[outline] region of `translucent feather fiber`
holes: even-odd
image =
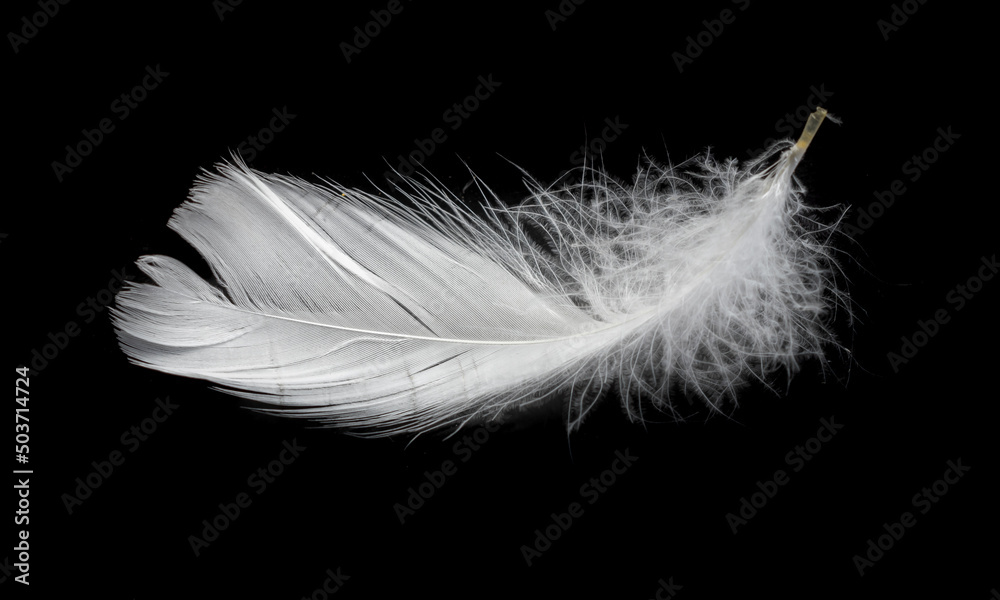
[[[295,178],[255,172],[239,162],[202,177],[168,224],[204,256],[218,284],[209,283],[179,261],[163,256],[143,256],[137,264],[154,282],[131,284],[119,294],[112,318],[123,350],[133,363],[165,372],[212,381],[223,391],[273,406],[279,414],[310,418],[363,435],[411,434],[476,421],[512,418],[537,402],[564,402],[567,426],[574,430],[604,393],[615,387],[630,417],[640,418],[645,405],[671,411],[670,395],[680,393],[718,409],[752,378],[766,382],[776,369],[796,370],[803,357],[823,357],[823,346],[834,341],[824,325],[833,306],[843,302],[833,283],[834,264],[826,243],[836,223],[823,225],[809,217],[803,190],[792,174],[806,148],[800,143],[780,143],[747,166],[700,157],[676,168],[651,165],[640,168],[631,185],[622,185],[592,167],[580,170],[580,183],[546,187],[529,180],[527,200],[511,208],[503,205],[477,180],[491,204],[484,218],[473,214],[433,179],[407,180],[400,191],[405,203],[330,183],[318,187]]]

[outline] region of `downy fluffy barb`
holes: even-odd
[[[477,180],[482,192],[493,200],[486,217],[476,216],[433,180],[406,180],[403,203],[327,182],[322,187],[291,177],[263,174],[238,163],[199,178],[188,201],[177,210],[168,224],[205,257],[217,282],[210,284],[182,263],[165,256],[144,256],[137,263],[154,283],[130,284],[119,296],[112,316],[122,348],[133,363],[169,373],[208,380],[230,393],[277,407],[282,415],[308,417],[364,435],[409,433],[514,414],[537,402],[565,402],[568,428],[576,428],[602,394],[615,386],[630,416],[640,418],[643,404],[669,410],[668,394],[681,392],[719,408],[745,382],[783,368],[794,372],[803,356],[822,356],[825,311],[837,300],[826,243],[831,227],[812,222],[793,172],[826,111],[817,110],[799,143],[782,142],[745,168],[705,156],[676,168],[645,165],[628,187],[591,168],[581,170],[581,182],[548,188],[529,180],[529,196],[520,206],[505,207]]]

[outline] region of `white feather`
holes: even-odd
[[[122,347],[132,362],[168,373],[209,380],[229,393],[280,407],[282,414],[309,417],[368,435],[415,432],[476,420],[499,418],[537,402],[565,400],[568,426],[576,428],[602,392],[616,382],[624,405],[634,417],[645,400],[669,410],[668,394],[675,388],[717,407],[751,376],[764,380],[779,366],[793,371],[802,356],[820,355],[829,336],[823,325],[827,305],[838,300],[825,241],[831,226],[818,226],[804,215],[803,191],[792,175],[813,133],[796,144],[781,143],[743,170],[734,160],[719,164],[707,156],[693,161],[697,171],[650,166],[641,169],[630,187],[621,185],[594,169],[582,169],[583,183],[546,189],[530,181],[527,201],[510,209],[495,201],[484,218],[475,216],[436,182],[407,180],[403,194],[411,209],[390,199],[328,183],[324,187],[227,164],[199,179],[189,200],[178,209],[168,224],[204,255],[219,285],[211,285],[182,263],[165,256],[142,256],[138,264],[154,283],[130,284],[119,296],[113,318]]]

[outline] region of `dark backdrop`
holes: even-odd
[[[997,586],[996,319],[997,281],[985,280],[996,251],[996,206],[985,144],[992,132],[985,12],[953,2],[874,2],[861,11],[820,3],[703,3],[543,2],[531,5],[402,2],[383,26],[389,3],[199,2],[185,4],[48,2],[7,3],[7,171],[0,254],[4,266],[8,378],[19,364],[30,366],[30,463],[30,479],[30,588],[14,582],[18,524],[5,529],[2,595],[93,593],[106,598],[219,597],[323,598],[324,582],[337,598],[452,597],[779,598],[936,596],[986,599]],[[630,178],[642,153],[677,162],[705,150],[742,159],[774,138],[797,136],[801,118],[818,98],[844,123],[824,125],[798,172],[815,206],[849,205],[847,234],[834,240],[857,317],[834,322],[847,353],[832,352],[827,369],[812,361],[778,394],[752,385],[727,419],[681,402],[684,424],[659,416],[645,426],[627,421],[614,394],[571,436],[557,416],[494,432],[474,450],[460,436],[367,441],[256,413],[204,384],[130,366],[119,351],[103,303],[140,254],[164,253],[195,263],[198,256],[165,226],[198,174],[237,148],[254,168],[370,188],[440,127],[447,134],[421,162],[453,190],[470,180],[464,161],[507,199],[523,190],[514,162],[544,182],[572,166],[581,145],[605,137],[604,164],[617,178]],[[458,466],[402,524],[396,506],[450,460]],[[283,455],[284,442],[304,449],[265,487],[250,475]],[[445,111],[475,92],[482,80],[495,82],[489,96],[459,120]],[[576,502],[583,510],[548,546],[537,538]],[[189,540],[214,519],[226,528],[196,555]],[[583,487],[614,465],[623,470],[602,493]],[[243,492],[251,502],[234,518],[218,517]],[[825,426],[837,432],[809,445],[807,463],[794,454]],[[14,514],[18,501],[11,483],[3,505]],[[545,549],[528,564],[522,545]],[[146,422],[146,440],[126,434]]]

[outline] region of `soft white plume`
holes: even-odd
[[[799,143],[783,142],[746,167],[705,156],[674,169],[652,165],[641,168],[629,187],[594,169],[583,169],[581,183],[548,188],[529,181],[529,197],[520,205],[507,208],[494,198],[485,218],[474,215],[436,181],[405,181],[405,204],[331,183],[319,186],[290,177],[258,173],[241,164],[220,166],[218,174],[204,174],[168,224],[204,256],[218,283],[213,286],[179,261],[163,256],[144,256],[137,263],[154,283],[131,284],[120,294],[112,316],[122,347],[132,362],[161,371],[211,381],[227,392],[278,407],[282,414],[308,417],[368,435],[414,432],[512,414],[536,402],[564,401],[570,429],[578,425],[602,393],[615,384],[629,415],[638,416],[644,402],[669,410],[668,393],[695,395],[716,408],[750,378],[765,380],[777,368],[795,369],[802,356],[820,356],[830,337],[823,325],[828,306],[838,301],[826,243],[833,225],[820,225],[808,217],[802,189],[792,175],[825,111],[818,110]]]

